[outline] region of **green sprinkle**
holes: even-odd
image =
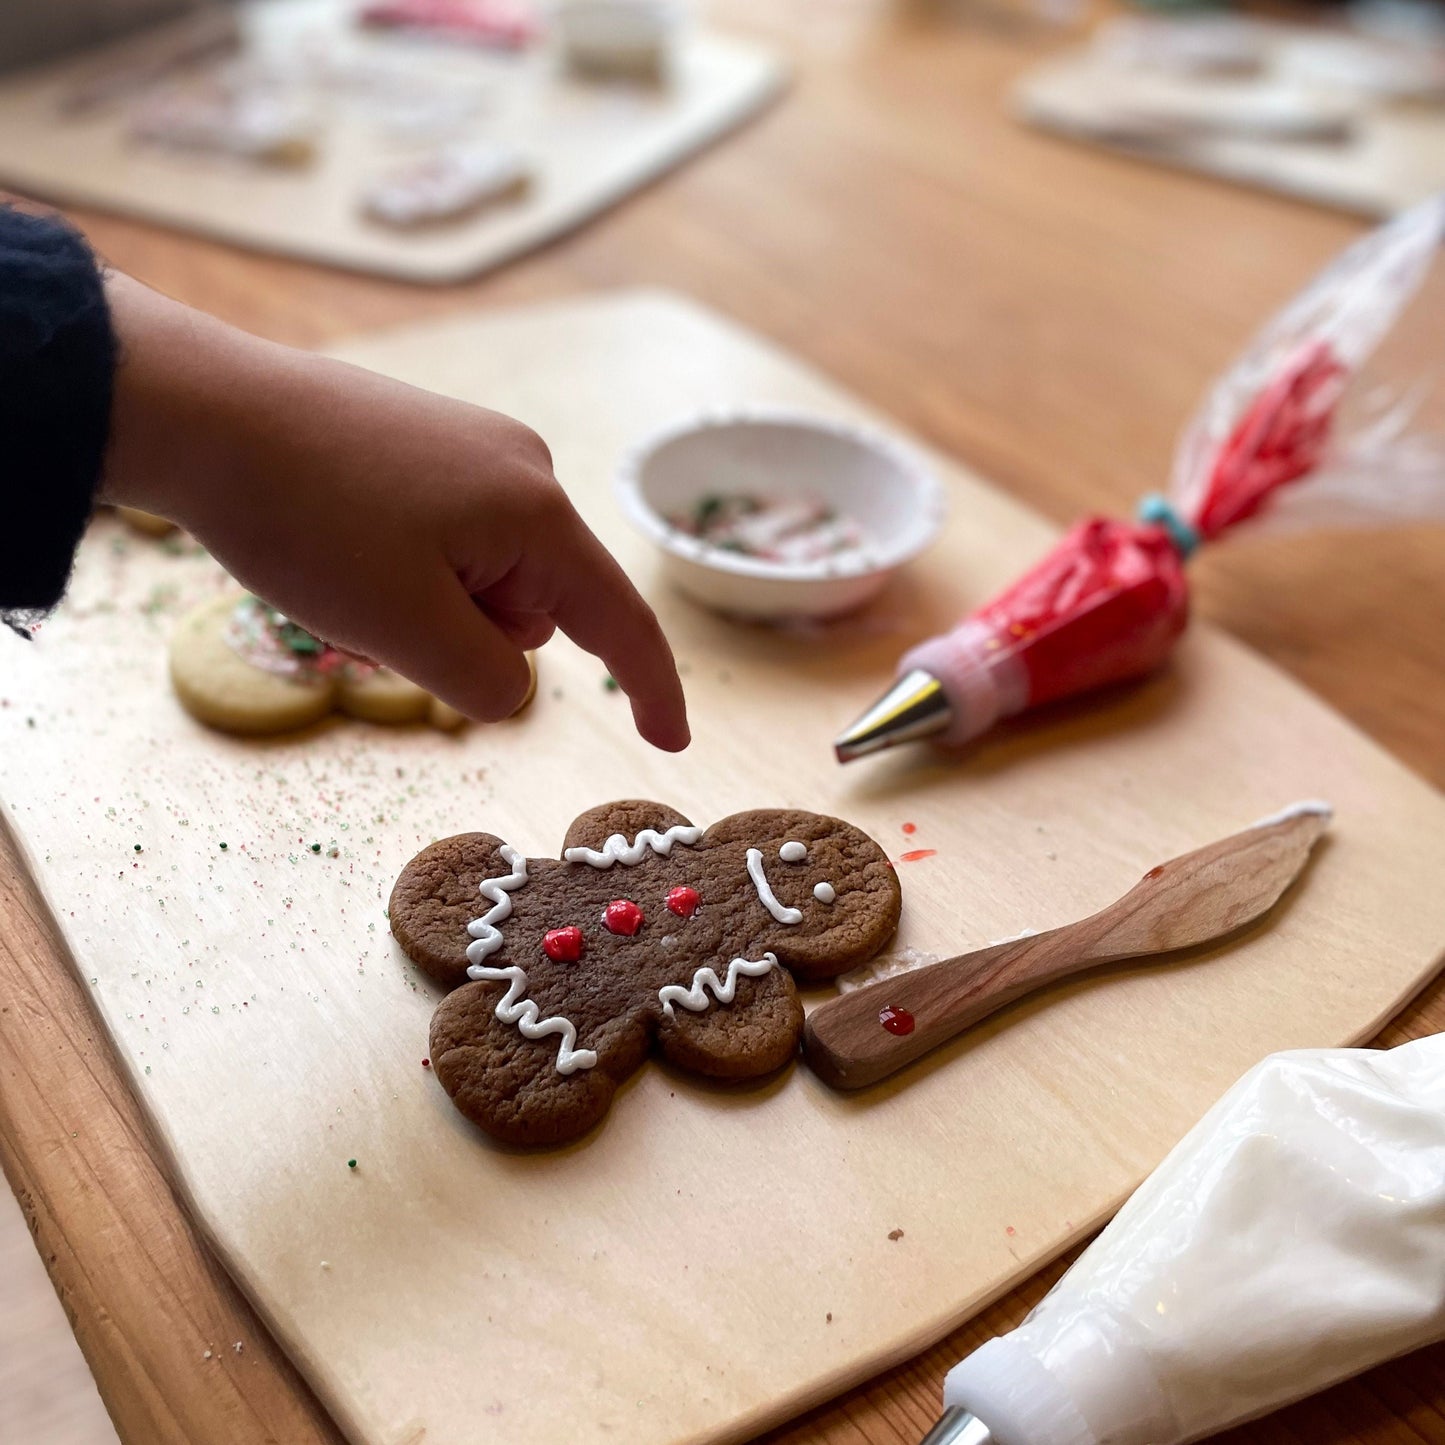
[[[315,854],[319,854],[321,851],[321,843],[314,843],[310,845],[311,851]]]
[[[704,531],[714,522],[725,509],[726,501],[720,494],[705,494],[696,504],[694,510],[694,524],[699,531]]]
[[[609,674],[604,677],[603,682],[603,689],[610,692],[618,691],[620,686],[616,679]]]
[[[142,850],[142,845],[138,844],[134,844],[134,851],[139,854]]]
[[[347,1167],[352,1170],[357,1169],[357,1160],[353,1158],[347,1161]]]
[[[225,842],[220,842],[219,847],[221,851],[228,851],[228,844]]]

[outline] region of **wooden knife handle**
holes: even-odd
[[[814,1009],[805,1021],[804,1052],[809,1065],[827,1084],[844,1089],[862,1088],[900,1069],[1012,1001],[1065,976],[1103,962],[1088,931],[1071,925],[923,967],[842,995]]]
[[[901,1068],[1013,1000],[1070,975],[1122,959],[1150,957],[1225,937],[1267,913],[1297,876],[1330,820],[1329,806],[1306,801],[1234,835],[1150,869],[1122,898],[1090,917],[1052,931],[994,945],[846,993],[814,1010],[805,1022],[804,1053],[811,1067],[829,1084],[844,1089],[864,1087]]]

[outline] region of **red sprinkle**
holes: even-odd
[[[910,821],[901,824],[901,831],[906,835],[913,835],[917,830],[917,825]]]
[[[607,904],[603,916],[603,922],[608,929],[615,934],[631,937],[636,935],[643,926],[644,918],[642,910],[635,902],[625,899],[617,899]]]
[[[1161,876],[1164,870],[1164,865],[1156,865],[1147,872],[1144,876],[1146,880],[1150,880],[1155,879]]]
[[[691,918],[699,908],[701,900],[697,890],[689,886],[681,885],[671,889],[666,897],[666,907],[674,914],[680,917]]]
[[[429,1058],[424,1058],[421,1062],[423,1068],[430,1068],[430,1062]]]
[[[879,1012],[879,1022],[888,1031],[896,1035],[904,1036],[912,1033],[915,1027],[915,1019],[908,1010],[888,1004]]]
[[[908,851],[900,855],[900,861],[913,862],[922,860],[936,855],[937,850],[929,848]]]

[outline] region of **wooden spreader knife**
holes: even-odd
[[[861,1088],[886,1077],[1011,1002],[1072,975],[1107,964],[1144,959],[1218,940],[1248,925],[1269,911],[1303,868],[1314,844],[1329,825],[1332,810],[1325,803],[1298,803],[1234,835],[1150,869],[1128,893],[1104,910],[1074,924],[989,946],[865,986],[824,1003],[807,1016],[804,1038],[804,1058],[824,1082],[841,1089]]]

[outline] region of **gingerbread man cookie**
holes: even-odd
[[[599,806],[579,816],[567,831],[561,858],[529,859],[491,834],[463,834],[435,842],[407,863],[390,895],[391,930],[411,960],[452,990],[436,1009],[430,1032],[431,1067],[461,1112],[494,1137],[516,1145],[554,1145],[578,1138],[603,1117],[618,1086],[655,1050],[677,1067],[719,1079],[748,1079],[779,1069],[796,1052],[805,1018],[794,981],[829,979],[872,958],[895,931],[901,908],[900,884],[882,849],[860,830],[837,818],[784,808],[734,814],[704,830],[660,803],[626,801]]]
[[[424,721],[449,731],[466,721],[461,714],[400,675],[327,646],[253,596],[235,593],[209,602],[182,619],[170,643],[170,673],[174,689],[183,706],[200,721],[220,730],[245,735],[273,734],[305,727],[335,710],[360,719],[389,725]]]

